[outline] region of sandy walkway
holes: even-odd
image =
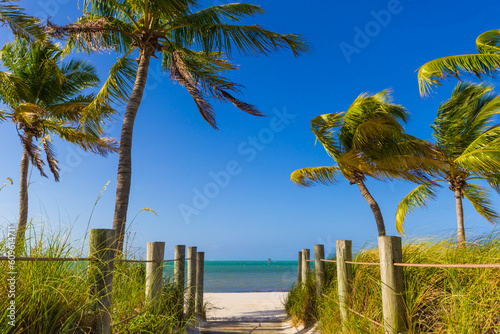
[[[206,334],[285,334],[308,333],[308,330],[299,330],[292,327],[289,322],[286,322],[286,315],[283,303],[286,297],[287,293],[281,292],[259,292],[255,293],[206,293],[204,296],[205,300],[209,305],[207,309],[207,321],[202,323],[197,333]]]
[[[286,292],[255,292],[253,293],[208,293],[204,294],[205,301],[209,303],[207,315],[207,321],[237,321],[252,322],[275,321],[285,321],[286,315],[283,304],[287,294]]]

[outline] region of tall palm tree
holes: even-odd
[[[307,50],[307,46],[299,35],[284,35],[272,32],[256,25],[239,25],[243,18],[265,13],[259,6],[240,3],[214,6],[200,10],[200,0],[126,0],[84,0],[85,13],[77,23],[60,27],[48,23],[48,31],[50,35],[57,37],[69,36],[68,49],[73,47],[89,52],[95,50],[115,50],[125,55],[110,69],[110,77],[97,96],[97,101],[103,100],[109,96],[127,101],[121,134],[115,210],[113,226],[118,236],[117,249],[122,250],[129,198],[131,178],[131,154],[133,125],[142,99],[151,58],[161,57],[163,69],[169,72],[172,80],[184,86],[192,97],[202,117],[212,126],[216,128],[215,116],[209,99],[232,103],[238,108],[247,113],[258,116],[263,116],[254,106],[239,100],[232,94],[240,92],[241,86],[224,77],[225,72],[238,68],[227,60],[235,48],[240,54],[265,55],[288,48],[296,55]],[[129,58],[136,49],[138,53],[138,69]],[[127,79],[135,79],[133,86]]]
[[[60,64],[62,52],[57,46],[39,43],[28,44],[25,40],[19,40],[7,44],[1,49],[0,56],[2,63],[10,72],[0,72],[2,79],[0,86],[0,99],[11,109],[2,116],[12,120],[16,127],[23,147],[23,153],[21,161],[19,201],[19,221],[16,239],[16,246],[23,243],[28,214],[28,177],[30,161],[39,171],[42,176],[47,177],[43,167],[45,163],[40,155],[41,147],[45,153],[48,166],[56,181],[59,181],[59,168],[53,149],[51,136],[55,135],[66,141],[77,145],[84,150],[103,155],[118,149],[114,140],[98,136],[102,131],[101,120],[88,117],[82,125],[82,111],[94,99],[93,95],[79,95],[82,90],[96,86],[98,82],[94,67],[85,61],[73,60]],[[111,108],[104,106],[100,109],[104,116],[113,112]]]
[[[479,78],[483,75],[492,76],[499,73],[500,67],[500,30],[496,29],[482,33],[476,40],[476,48],[480,54],[472,54],[448,56],[429,61],[419,68],[418,75],[419,86],[421,95],[426,95],[432,90],[432,86],[441,84],[442,80],[450,77],[454,77],[458,79],[464,74],[474,75]]]
[[[379,236],[386,235],[385,225],[382,213],[377,203],[365,185],[366,176],[381,180],[394,179],[403,179],[416,182],[424,180],[420,170],[428,159],[428,171],[436,168],[437,163],[433,162],[433,149],[429,144],[405,133],[400,123],[408,121],[408,111],[401,106],[392,103],[388,91],[383,91],[374,95],[361,94],[345,112],[327,114],[316,117],[311,121],[311,128],[317,139],[337,164],[333,166],[313,167],[298,169],[291,174],[291,180],[298,185],[310,186],[317,182],[327,185],[337,181],[337,175],[341,174],[351,185],[357,185],[362,195],[369,205],[375,218]]]
[[[494,189],[500,193],[500,128],[495,117],[500,111],[500,95],[490,93],[492,87],[485,84],[478,85],[469,83],[459,83],[454,90],[450,99],[439,106],[437,118],[432,126],[440,157],[445,163],[441,171],[434,178],[422,183],[407,195],[399,204],[396,216],[397,229],[400,233],[404,233],[403,226],[406,215],[416,209],[425,206],[430,199],[435,199],[437,190],[441,183],[446,183],[454,194],[456,203],[457,227],[457,240],[460,245],[464,245],[466,241],[462,200],[464,196],[471,202],[478,213],[492,223],[497,223],[499,217],[488,198],[488,194],[485,188],[471,182],[475,180],[484,180]]]

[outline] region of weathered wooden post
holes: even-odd
[[[163,282],[163,266],[164,256],[165,242],[147,242],[147,261],[154,261],[146,263],[146,289],[145,287],[146,302],[148,306],[156,310],[159,308]]]
[[[307,279],[308,276],[310,272],[310,262],[309,264],[310,256],[310,250],[308,249],[303,249],[302,252],[302,285],[305,286]]]
[[[379,236],[378,239],[380,259],[380,266],[383,310],[384,326],[384,330],[386,334],[394,334],[402,332],[406,332],[407,328],[403,295],[404,291],[403,276],[403,268],[398,266],[394,266],[394,263],[402,263],[402,243],[400,237],[383,236]]]
[[[111,317],[110,312],[112,304],[112,287],[115,251],[113,246],[115,242],[116,232],[110,229],[91,229],[89,235],[89,257],[93,259],[89,264],[88,278],[91,289],[91,293],[95,298],[94,312],[96,313],[96,320],[93,328],[95,333],[100,334],[106,334],[110,333],[111,323]]]
[[[336,243],[337,276],[338,285],[339,305],[342,324],[344,332],[348,332],[346,326],[348,315],[348,308],[350,295],[352,276],[352,264],[346,263],[344,261],[352,261],[352,244],[351,240],[337,240]]]
[[[196,298],[195,309],[197,314],[202,314],[203,310],[203,304],[204,300],[203,296],[204,274],[204,252],[197,252],[196,263],[197,267],[196,272],[197,279],[196,280]]]
[[[174,258],[175,260],[174,265],[174,284],[176,285],[177,297],[177,314],[180,320],[183,318],[184,304],[184,298],[185,276],[185,245],[175,245]]]
[[[297,286],[301,284],[302,272],[302,251],[299,251],[298,254],[298,262],[297,279]]]
[[[325,259],[324,245],[315,245],[314,248],[315,267],[316,283],[316,293],[319,301],[323,288],[325,284],[325,262],[321,260]]]
[[[188,247],[188,251],[187,255],[188,259],[187,278],[187,285],[186,308],[186,317],[189,318],[193,316],[195,311],[196,284],[196,267],[197,247]]]

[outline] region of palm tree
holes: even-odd
[[[19,202],[19,221],[16,239],[16,246],[23,243],[28,214],[28,177],[30,161],[40,172],[42,176],[47,177],[44,171],[44,162],[39,154],[42,146],[45,153],[48,166],[56,181],[59,181],[59,167],[53,149],[51,136],[55,135],[86,150],[103,155],[116,150],[116,141],[98,136],[102,131],[100,120],[88,117],[82,125],[82,110],[94,99],[93,95],[77,95],[84,89],[97,86],[98,82],[94,67],[85,61],[72,60],[60,65],[62,51],[56,46],[39,43],[28,44],[25,40],[16,40],[16,42],[5,44],[0,53],[2,63],[10,72],[0,72],[0,76],[3,80],[0,86],[0,98],[11,110],[3,113],[3,118],[11,119],[17,129],[23,148],[21,163]],[[100,110],[105,116],[113,111],[104,105]]]
[[[112,0],[108,1],[92,0],[84,0],[85,15],[74,24],[69,24],[63,27],[53,25],[48,22],[48,33],[55,37],[69,36],[68,49],[75,47],[80,50],[89,52],[95,50],[115,50],[125,55],[110,69],[110,77],[98,95],[96,101],[102,101],[111,95],[115,100],[122,99],[127,101],[121,134],[115,210],[113,226],[118,236],[117,249],[122,251],[131,182],[131,155],[133,126],[142,98],[151,58],[161,57],[163,69],[169,72],[172,80],[184,86],[192,97],[202,117],[212,126],[216,128],[215,116],[209,99],[232,103],[238,108],[247,113],[258,116],[263,116],[255,107],[236,98],[233,94],[241,91],[241,86],[224,77],[225,72],[238,68],[227,60],[235,48],[241,54],[255,55],[260,54],[268,55],[281,49],[291,49],[295,56],[307,50],[307,46],[299,35],[284,35],[272,32],[256,25],[239,25],[243,18],[265,13],[259,6],[240,3],[214,6],[198,10],[200,0],[151,0],[147,1],[135,0]],[[129,58],[136,49],[138,53],[138,69]],[[136,80],[133,84],[126,80],[131,78]]]
[[[298,169],[291,174],[291,180],[298,185],[310,186],[317,182],[327,185],[337,181],[336,175],[340,174],[352,185],[357,185],[362,195],[369,205],[373,213],[377,226],[379,236],[386,235],[384,219],[377,203],[365,185],[366,176],[381,180],[394,179],[403,179],[416,182],[424,179],[420,170],[427,159],[432,160],[433,150],[427,143],[405,133],[400,123],[408,121],[408,111],[401,106],[392,103],[388,91],[383,91],[374,95],[361,94],[345,112],[327,114],[316,117],[311,121],[311,128],[317,139],[337,164],[333,166],[313,167]],[[428,166],[429,172],[436,167],[437,163],[430,162]]]
[[[500,193],[500,126],[496,124],[494,118],[500,111],[500,96],[490,93],[493,87],[483,84],[459,83],[454,90],[450,99],[439,106],[437,118],[432,126],[436,145],[439,149],[439,159],[445,162],[441,172],[435,178],[422,183],[407,195],[399,204],[396,216],[397,229],[400,233],[404,233],[403,226],[406,215],[418,208],[425,206],[430,199],[435,199],[437,190],[441,183],[447,183],[454,194],[456,203],[457,225],[457,239],[460,246],[466,243],[462,200],[464,196],[471,202],[478,213],[492,223],[498,222],[499,217],[488,198],[488,194],[485,188],[473,183],[472,180],[484,180],[494,189]]]
[[[454,77],[458,79],[464,74],[474,75],[479,78],[483,75],[492,76],[498,73],[500,69],[500,30],[497,29],[484,32],[476,40],[476,47],[479,54],[456,55],[439,58],[428,62],[419,68],[418,75],[419,86],[421,95],[425,95],[432,91],[432,86],[441,84],[442,80],[450,77]]]

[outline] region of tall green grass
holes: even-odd
[[[87,278],[88,262],[72,262],[16,261],[16,315],[15,328],[9,324],[8,307],[11,299],[7,297],[8,287],[6,280],[10,270],[7,261],[0,261],[0,276],[2,283],[0,287],[0,333],[46,334],[55,333],[90,333],[96,316],[93,310],[94,300],[90,293],[90,284]],[[162,294],[160,310],[155,313],[149,311],[145,304],[145,264],[116,262],[114,270],[113,291],[112,323],[117,323],[139,313],[138,316],[113,328],[113,333],[162,333],[183,332],[189,319],[181,320],[175,306],[179,298],[169,276],[165,278]],[[39,257],[87,257],[83,247],[75,247],[70,241],[70,231],[62,231],[52,234],[47,234],[42,231],[33,232],[27,237],[26,248],[20,256]],[[0,243],[0,249],[4,250],[8,241],[4,238]]]
[[[405,303],[407,320],[410,325],[409,333],[500,333],[500,269],[422,268],[404,267]],[[470,242],[467,248],[457,248],[454,240],[410,240],[403,245],[403,260],[408,263],[439,263],[443,264],[480,263],[500,263],[500,234],[496,233],[487,237],[479,238]],[[303,312],[307,294],[312,294],[314,289],[291,288],[285,307],[289,316],[297,322],[309,323],[314,319],[322,333],[338,333],[342,331],[339,311],[335,265],[329,265],[324,297],[320,298],[310,313]],[[354,265],[350,308],[380,323],[383,323],[379,266]],[[350,316],[346,325],[349,333],[383,333],[382,328],[350,312]],[[354,261],[365,262],[379,262],[378,249],[366,249],[356,253]],[[314,281],[312,274],[309,281]]]

